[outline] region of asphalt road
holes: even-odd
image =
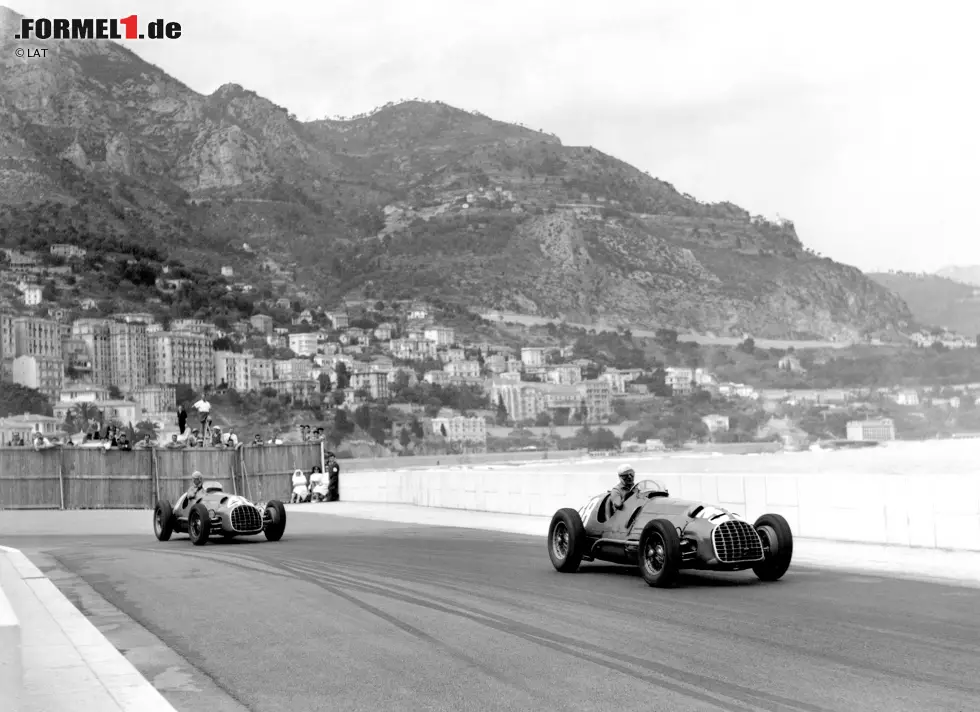
[[[762,584],[751,573],[686,576],[676,590],[649,589],[632,569],[587,563],[576,575],[560,575],[551,567],[542,538],[291,513],[286,537],[276,544],[258,538],[194,548],[184,535],[162,544],[153,539],[147,512],[147,533],[91,536],[84,539],[3,537],[3,543],[57,561],[154,634],[250,711],[331,710],[367,711],[618,710],[628,711],[759,710],[770,712],[976,711],[980,703],[980,590],[794,567],[780,583]],[[185,701],[180,712],[201,707]]]

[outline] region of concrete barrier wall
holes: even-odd
[[[0,710],[7,712],[18,712],[20,709],[23,678],[21,636],[20,623],[9,600],[0,587]]]
[[[562,461],[577,460],[588,454],[584,451],[572,450],[570,451],[533,451],[519,452],[477,453],[465,455],[434,455],[382,458],[340,459],[338,461],[343,471],[374,471],[457,466],[548,461]]]
[[[849,453],[805,453],[792,456],[760,456],[755,458],[758,475],[723,471],[726,458],[706,458],[715,473],[670,472],[670,459],[657,460],[655,468],[643,460],[629,459],[637,469],[637,479],[652,478],[665,483],[672,496],[716,503],[753,520],[767,511],[784,515],[798,537],[920,547],[980,551],[980,474],[944,474],[944,462],[934,461],[934,474],[896,474],[899,464],[884,456],[879,461],[887,472],[860,471],[858,463],[871,468],[876,461],[866,451]],[[559,507],[579,507],[591,496],[614,486],[616,468],[626,457],[599,461],[536,463],[531,466],[492,465],[395,471],[342,471],[340,490],[344,501],[382,502],[550,517]],[[803,465],[802,472],[778,472],[794,460]],[[909,463],[922,462],[899,449],[890,455],[906,457]],[[823,458],[818,468],[803,457]]]

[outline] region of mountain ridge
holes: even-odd
[[[776,337],[856,338],[901,330],[912,319],[906,303],[853,268],[816,255],[802,245],[791,222],[766,221],[731,203],[704,203],[624,162],[590,147],[565,146],[557,137],[436,102],[395,102],[355,118],[299,121],[287,109],[236,83],[226,83],[208,95],[199,94],[118,43],[90,41],[41,43],[53,50],[46,62],[16,62],[4,51],[0,64],[0,228],[14,246],[46,241],[84,241],[103,237],[164,245],[169,256],[211,267],[231,263],[246,280],[323,300],[438,296],[473,306],[569,319]],[[278,285],[261,266],[271,261],[279,266]]]

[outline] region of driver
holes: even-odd
[[[192,475],[192,484],[187,493],[187,497],[186,502],[191,503],[203,488],[203,475],[198,471],[194,471]]]
[[[634,484],[635,473],[631,465],[625,464],[620,466],[617,472],[619,478],[619,482],[611,491],[611,496],[610,501],[614,510],[619,510],[623,508],[625,501],[633,490]]]

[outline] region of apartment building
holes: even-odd
[[[108,320],[100,319],[78,319],[71,325],[71,338],[85,344],[91,365],[90,378],[93,383],[104,386],[112,385],[112,370],[113,366],[112,349],[112,342]]]
[[[560,364],[548,368],[545,374],[547,382],[558,385],[574,385],[582,381],[582,375],[581,370],[578,366],[571,364]]]
[[[12,324],[14,340],[14,356],[34,356],[58,359],[62,359],[62,326],[58,321],[29,317],[21,317],[13,319]]]
[[[264,381],[269,381],[275,379],[275,370],[274,361],[270,359],[253,358],[250,365],[252,383],[258,383]]]
[[[213,353],[215,383],[220,385],[223,381],[231,389],[243,393],[252,390],[252,358],[250,354],[229,352],[230,351],[218,351]]]
[[[491,407],[496,407],[498,402],[502,402],[507,412],[509,418],[516,422],[528,419],[533,419],[545,409],[545,397],[541,389],[530,383],[513,383],[494,379],[491,388]]]
[[[176,414],[176,388],[172,385],[152,385],[135,389],[130,395],[132,401],[138,405],[144,415],[153,415]]]
[[[367,391],[372,399],[385,399],[389,397],[389,387],[388,374],[384,372],[372,371],[355,371],[350,378],[350,388],[355,391],[363,389]]]
[[[250,317],[249,321],[252,327],[257,331],[263,334],[273,334],[274,321],[271,316],[261,314],[257,314]]]
[[[487,438],[486,423],[483,417],[470,417],[457,416],[448,418],[435,418],[431,420],[432,432],[441,435],[444,431],[446,439],[450,442],[458,442],[485,447]]]
[[[272,379],[272,380],[260,382],[260,389],[272,388],[277,394],[283,395],[287,395],[296,400],[305,401],[313,398],[318,391],[319,385],[317,381],[312,379]]]
[[[14,383],[38,390],[52,402],[58,401],[64,380],[64,372],[63,361],[59,358],[25,355],[14,358],[12,362],[12,378]]]
[[[313,364],[309,359],[297,358],[291,359],[282,359],[274,361],[274,371],[275,379],[310,379]]]
[[[288,335],[289,348],[299,356],[311,356],[316,354],[318,344],[317,335],[314,331],[309,333],[293,333]]]
[[[612,389],[608,382],[599,379],[582,381],[575,386],[587,410],[586,414],[589,422],[604,421],[612,415]]]
[[[846,426],[847,439],[857,441],[886,441],[895,440],[896,434],[894,422],[892,419],[884,418],[883,419],[871,420],[849,421]]]
[[[205,335],[186,332],[160,332],[149,335],[149,370],[153,385],[168,385],[185,384],[196,389],[215,383],[212,339]]]
[[[437,327],[426,328],[423,332],[425,339],[433,342],[438,346],[449,346],[455,343],[456,338],[454,329],[449,327]]]
[[[349,315],[345,312],[327,312],[325,316],[331,323],[334,330],[347,329],[349,325]]]
[[[521,354],[520,361],[526,366],[545,366],[545,355],[546,349],[542,347],[525,347],[521,349]]]
[[[87,252],[84,248],[81,248],[74,245],[59,243],[50,246],[50,251],[52,255],[58,256],[67,259],[71,259],[75,258],[80,259],[84,258]]]
[[[149,344],[146,324],[137,322],[128,323],[112,321],[109,325],[111,356],[111,383],[115,385],[124,393],[149,384],[150,380],[149,355]],[[167,332],[161,332],[152,336],[157,337]]]
[[[436,343],[422,339],[402,338],[404,339],[393,339],[389,341],[390,351],[393,357],[409,360],[416,360],[435,359],[437,352]]]
[[[443,370],[452,377],[459,377],[478,378],[481,374],[481,367],[479,361],[466,360],[461,361],[452,361],[444,364]]]

